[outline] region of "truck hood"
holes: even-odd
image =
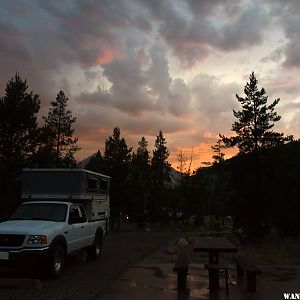
[[[54,232],[63,228],[65,223],[61,222],[44,221],[32,220],[10,220],[12,221],[8,221],[1,223],[0,224],[0,234],[20,234],[29,235],[48,234]]]

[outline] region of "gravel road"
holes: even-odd
[[[60,278],[53,280],[41,280],[42,287],[29,289],[4,288],[0,288],[0,299],[14,300],[55,299],[73,299],[88,299],[92,300],[101,299],[101,291],[107,286],[116,280],[127,270],[138,261],[150,254],[157,249],[165,245],[173,239],[175,240],[181,233],[159,232],[133,232],[121,233],[113,232],[108,234],[105,240],[103,255],[98,261],[85,261],[85,257],[84,253],[68,260],[64,273]],[[11,276],[18,277],[19,274],[12,274],[0,268],[0,279]],[[33,275],[26,275],[27,280]]]

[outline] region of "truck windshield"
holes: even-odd
[[[66,220],[67,208],[68,207],[66,204],[54,203],[27,203],[29,204],[24,204],[19,207],[12,216],[9,220],[42,220],[58,222],[63,222]]]

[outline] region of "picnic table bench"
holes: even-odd
[[[219,277],[218,275],[220,275],[225,278],[226,287],[226,291],[227,295],[229,291],[228,284],[228,278],[229,280],[228,270],[231,269],[230,266],[226,265],[216,264],[205,264],[205,268],[208,269],[209,273],[209,289],[212,290],[213,290],[219,287]],[[218,273],[217,276],[216,277],[216,273]]]
[[[194,252],[208,252],[208,264],[205,265],[208,270],[209,276],[209,288],[210,292],[216,292],[219,288],[219,277],[223,274],[225,278],[226,282],[226,291],[228,294],[228,273],[229,267],[225,265],[219,264],[219,253],[228,253],[237,252],[238,248],[227,239],[222,237],[199,237],[195,239],[194,248]]]
[[[186,285],[187,280],[187,276],[189,265],[189,257],[187,253],[179,253],[176,260],[174,267],[173,266],[173,271],[177,272],[177,287],[178,291],[186,291],[187,289],[187,283]]]
[[[237,263],[237,277],[240,278],[244,278],[244,272],[246,272],[247,287],[247,291],[250,292],[255,292],[256,290],[256,275],[260,274],[262,273],[260,269],[255,265],[248,260],[245,256],[241,254],[236,254],[235,259]]]

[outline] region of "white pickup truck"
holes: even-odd
[[[25,188],[21,197],[32,200],[22,203],[8,221],[0,223],[0,260],[6,262],[15,264],[33,261],[39,261],[48,276],[57,277],[62,273],[66,255],[81,249],[86,249],[90,258],[95,259],[101,256],[104,237],[108,229],[109,207],[109,197],[105,195],[104,188],[99,193],[100,180],[105,181],[105,188],[107,193],[109,184],[109,177],[82,169],[26,169],[24,179]],[[75,186],[72,191],[61,181],[69,179],[73,184],[77,180],[82,183]],[[36,179],[40,185],[33,189],[32,181]],[[46,182],[51,182],[51,190]],[[59,181],[59,189],[54,181]],[[42,192],[46,185],[47,193]],[[87,185],[90,180],[94,182]],[[93,191],[88,191],[91,186]]]

